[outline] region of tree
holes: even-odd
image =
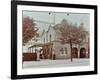
[[[83,22],[78,28],[77,24],[68,23],[66,19],[63,19],[61,23],[61,27],[59,29],[61,33],[61,38],[60,39],[63,44],[68,43],[70,44],[71,52],[71,63],[72,61],[72,45],[74,44],[78,44],[82,42],[86,36],[86,32],[83,26]]]
[[[37,30],[39,29],[34,26],[37,24],[35,24],[33,19],[31,19],[28,17],[24,17],[23,20],[23,45],[26,43],[35,36],[38,35]]]

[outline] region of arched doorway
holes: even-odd
[[[81,48],[80,51],[80,58],[85,58],[86,56],[86,49],[85,48]]]
[[[78,58],[78,50],[75,46],[73,49],[72,47],[72,57],[74,58]]]

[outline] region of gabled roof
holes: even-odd
[[[45,32],[47,32],[52,28],[54,28],[50,25],[49,24],[48,30]]]
[[[43,36],[45,32],[44,28],[41,35],[42,36]]]

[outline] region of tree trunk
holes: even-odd
[[[78,49],[79,47],[78,54],[78,58],[80,58],[80,44],[79,42]]]
[[[70,40],[70,44],[71,54],[71,63],[73,60],[72,57],[73,59],[72,50],[72,42]]]

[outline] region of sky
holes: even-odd
[[[50,24],[51,25],[55,25],[52,23],[59,24],[57,23],[61,23],[62,20],[65,19],[69,22],[73,24],[81,25],[79,24],[84,23],[84,29],[85,27],[86,31],[89,31],[90,25],[90,14],[86,13],[71,13],[67,12],[69,13],[59,12],[45,12],[41,11],[43,12],[35,11],[23,11],[23,16],[26,17],[24,16],[29,16],[29,17],[34,19],[36,24],[36,27],[40,28],[39,29],[39,31],[43,31],[43,29],[47,30]]]

